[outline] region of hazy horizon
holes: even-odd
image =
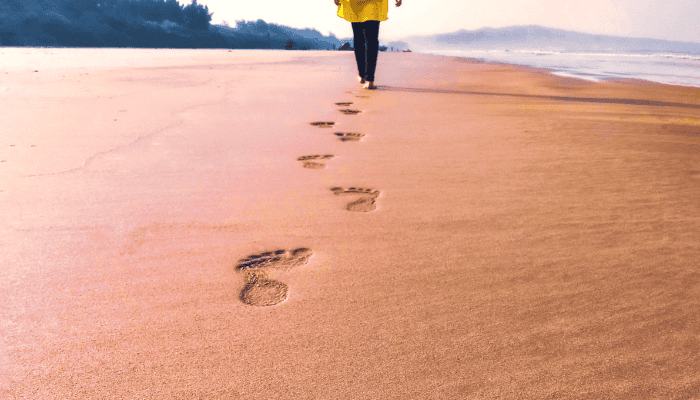
[[[399,40],[407,36],[449,33],[463,29],[472,30],[523,25],[537,25],[549,28],[570,30],[582,33],[700,43],[700,29],[695,18],[700,14],[700,2],[693,0],[591,0],[584,2],[573,0],[493,0],[487,3],[466,3],[460,0],[444,0],[438,4],[412,0],[404,0],[402,7],[395,7],[394,0],[390,0],[389,20],[382,23],[379,36],[384,40]],[[292,3],[283,1],[234,3],[227,0],[199,0],[200,4],[207,5],[213,14],[212,24],[220,24],[225,21],[234,26],[236,20],[253,20],[262,19],[267,22],[295,27],[316,29],[325,35],[332,34],[340,38],[353,36],[350,24],[336,16],[337,9],[332,0],[297,2]]]
[[[700,46],[700,42],[692,42],[674,41],[642,37],[627,37],[615,35],[593,34],[567,29],[554,28],[537,25],[518,25],[499,28],[485,27],[474,30],[461,30],[437,34],[408,36],[406,40],[416,39],[425,42],[431,41],[433,45],[462,46],[468,46],[481,43],[489,45],[497,43],[514,44],[525,44],[529,46],[534,43],[541,43],[547,45],[560,45],[565,46],[567,50],[581,49],[593,44],[596,49],[605,44],[633,44],[638,50],[662,50],[657,47],[669,45],[684,48],[692,48],[694,53]]]

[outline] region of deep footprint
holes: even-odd
[[[362,137],[366,136],[365,135],[360,133],[338,132],[334,133],[338,138],[340,140],[344,142],[349,141],[360,141]]]
[[[321,169],[327,166],[323,163],[318,161],[322,160],[331,159],[335,157],[332,155],[310,155],[308,156],[301,156],[296,160],[304,162],[303,163],[302,167],[310,169]]]
[[[257,306],[271,306],[280,303],[288,298],[289,288],[287,284],[270,278],[266,270],[269,269],[283,269],[287,270],[307,264],[314,252],[308,248],[298,248],[293,250],[279,250],[252,255],[240,260],[236,269],[245,271],[245,285],[240,294],[240,299],[246,304]]]
[[[330,189],[336,195],[357,195],[361,196],[359,199],[346,205],[347,210],[355,212],[368,212],[376,209],[376,200],[381,193],[377,190],[352,187],[348,189],[344,189],[340,187],[335,187]]]
[[[242,302],[249,305],[262,307],[263,306],[270,306],[278,304],[284,301],[288,298],[288,294],[289,288],[287,284],[269,278],[265,271],[254,270],[252,271],[247,271],[245,279],[246,283],[241,293],[240,298]]]
[[[329,128],[335,125],[335,122],[321,121],[317,121],[319,122],[313,122],[309,123],[313,126],[316,126],[322,128]]]
[[[343,106],[345,107],[349,106],[353,104],[352,102],[336,102],[338,103],[334,103],[339,106]]]
[[[363,112],[359,110],[347,109],[340,109],[339,111],[344,114],[349,115],[355,115],[360,113]]]

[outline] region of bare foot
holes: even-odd
[[[373,90],[377,88],[374,84],[373,81],[367,81],[363,86],[364,89],[368,89]]]
[[[359,83],[361,84],[365,84],[366,82],[364,78],[359,76],[357,78]]]

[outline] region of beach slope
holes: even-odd
[[[409,399],[671,399],[700,397],[700,270],[700,166],[700,90],[634,81],[595,83],[557,77],[541,70],[413,53],[381,53],[376,91],[361,90],[355,80],[354,57],[347,52],[3,48],[0,84],[3,130],[0,142],[0,398]]]

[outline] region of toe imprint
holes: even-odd
[[[343,114],[350,115],[355,115],[361,113],[361,111],[360,110],[346,109],[340,109],[339,111],[343,113]]]
[[[313,250],[306,248],[299,248],[291,251],[287,250],[279,250],[252,255],[240,260],[236,268],[240,270],[247,269],[258,269],[262,268],[279,269],[286,269],[286,270],[306,264],[313,254]]]
[[[338,138],[340,140],[344,142],[349,141],[360,141],[363,136],[365,136],[366,135],[360,133],[340,132],[336,132],[335,134]]]
[[[329,128],[336,124],[334,123],[336,122],[321,121],[317,121],[319,122],[313,122],[309,123],[313,126],[316,126],[322,128]]]
[[[345,106],[345,107],[349,106],[353,104],[352,102],[338,102],[334,104],[337,104],[335,105],[341,106]]]

